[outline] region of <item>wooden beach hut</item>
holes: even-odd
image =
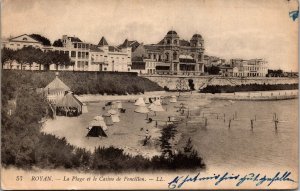
[[[109,109],[111,110],[108,110],[108,112],[111,116],[112,122],[116,123],[119,122],[120,122],[119,115],[117,111],[113,109]]]
[[[112,126],[113,124],[112,118],[110,113],[107,112],[102,115],[102,116],[104,119],[105,124],[108,126]]]

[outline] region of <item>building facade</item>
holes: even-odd
[[[49,68],[39,67],[39,68],[34,65],[34,69],[45,70],[80,71],[106,71],[127,72],[131,70],[131,47],[127,46],[126,44],[119,48],[118,47],[109,45],[103,36],[100,41],[97,45],[90,43],[82,42],[79,38],[63,35],[62,39],[63,45],[62,47],[47,46],[43,46],[41,42],[37,41],[29,36],[25,34],[11,39],[1,44],[5,47],[15,50],[20,49],[27,46],[31,46],[42,50],[46,52],[50,51],[54,51],[68,54],[71,60],[72,65],[61,65],[51,64]],[[13,64],[13,68],[4,64],[3,69],[21,69],[18,63],[14,61]],[[32,69],[26,66],[25,64],[23,68],[25,70],[29,70]]]
[[[132,52],[132,57],[141,57],[144,59],[149,59],[154,61],[155,69],[155,74],[160,74],[183,75],[202,75],[204,72],[204,41],[201,35],[197,34],[193,35],[190,41],[182,40],[175,31],[169,31],[165,36],[159,43],[155,44],[151,44],[145,45],[141,44]]]
[[[267,61],[266,61],[263,59],[252,59],[248,60],[238,59],[231,59],[230,61],[232,68],[233,66],[232,76],[235,77],[266,77],[268,70]]]
[[[26,34],[24,34],[22,35],[8,39],[7,41],[2,42],[2,46],[13,50],[22,49],[24,47],[28,47],[30,46],[36,48],[40,48],[40,50],[43,46],[42,43],[38,41]]]

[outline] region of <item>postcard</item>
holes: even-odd
[[[2,0],[1,8],[1,190],[127,190],[137,189],[152,190],[181,190],[196,189],[200,190],[283,189],[297,189],[299,174],[298,85],[298,50],[299,3],[295,0],[110,0]]]

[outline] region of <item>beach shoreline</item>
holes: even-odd
[[[232,93],[214,93],[216,94],[208,93],[199,93],[198,91],[186,92],[180,92],[181,96],[197,95],[203,98],[206,98],[220,100],[237,100],[246,101],[244,100],[250,101],[271,100],[275,100],[294,99],[298,98],[298,89],[294,90],[281,90],[259,91],[240,92]],[[75,95],[77,99],[82,102],[89,103],[103,101],[122,101],[135,100],[140,97],[144,98],[155,97],[163,97],[178,96],[179,92],[155,91],[153,92],[145,92],[144,94],[128,95],[109,95],[91,94]]]

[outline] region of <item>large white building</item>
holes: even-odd
[[[235,77],[264,77],[266,76],[268,72],[267,61],[266,61],[263,59],[252,59],[248,60],[238,59],[231,59],[230,61],[232,68],[233,66],[232,72],[232,76]]]
[[[91,43],[82,42],[79,38],[65,35],[62,36],[63,47],[43,46],[42,43],[32,38],[28,35],[25,34],[17,37],[12,38],[7,41],[2,42],[2,47],[6,47],[15,50],[28,46],[39,48],[46,52],[49,51],[55,51],[60,52],[67,53],[71,59],[72,65],[67,66],[61,65],[51,64],[49,68],[40,67],[37,63],[37,68],[35,62],[32,70],[36,69],[45,70],[43,69],[56,70],[81,71],[109,71],[126,72],[131,71],[131,47],[129,47],[126,39],[120,48],[118,47],[109,45],[103,36],[97,46]],[[13,63],[13,67],[4,64],[3,69],[21,69],[18,63],[14,61]],[[30,70],[31,68],[24,64],[23,69],[26,70]]]

